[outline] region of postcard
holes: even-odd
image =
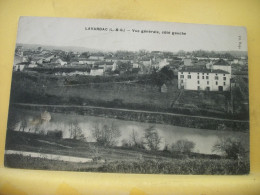
[[[12,168],[112,173],[222,175],[235,175],[250,174],[249,152],[249,106],[247,33],[245,27],[161,22],[91,19],[34,17],[20,17],[14,59],[5,151],[5,166]]]

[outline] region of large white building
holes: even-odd
[[[192,90],[197,90],[216,91],[229,91],[230,89],[230,84],[231,74],[228,72],[224,70],[218,69],[195,68],[185,68],[187,69],[180,70],[178,73],[178,87],[179,89]]]

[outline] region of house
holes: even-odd
[[[96,68],[92,68],[90,71],[90,75],[95,76],[100,76],[104,75],[104,68],[100,67],[94,67]]]
[[[152,64],[152,60],[149,58],[144,58],[140,60],[140,64],[141,63],[145,66],[151,66]]]
[[[206,67],[207,61],[205,60],[198,60],[195,64],[194,62],[194,66]]]
[[[33,68],[37,67],[37,64],[30,64],[29,63],[28,68]]]
[[[178,76],[178,87],[179,89],[192,90],[196,90],[215,91],[229,91],[230,89],[230,83],[231,75],[229,72],[219,69],[196,68],[189,68],[191,67],[180,70],[179,69]]]
[[[87,64],[95,65],[93,64],[97,62],[100,60],[94,59],[89,59],[89,57],[86,61]]]
[[[15,55],[14,58],[14,64],[17,64],[22,62],[26,62],[27,61],[26,57],[20,56]]]
[[[162,60],[158,63],[158,64],[159,69],[161,69],[165,66],[169,65],[169,63],[168,63],[166,58]]]
[[[13,70],[16,71],[23,71],[25,67],[25,65],[23,64],[17,64],[13,66]]]
[[[183,59],[184,65],[185,66],[192,66],[193,64],[192,63],[192,59],[190,58],[185,58]]]
[[[54,59],[55,55],[51,54],[48,54],[44,55],[43,63],[44,62],[50,62],[53,57]]]
[[[94,63],[94,67],[104,68],[104,71],[111,70],[113,71],[116,70],[117,66],[117,63],[116,62],[112,62],[100,61],[101,62],[96,62]]]
[[[88,62],[88,58],[78,58],[78,63],[80,64],[84,64],[88,63],[87,60]]]
[[[96,53],[98,54],[94,54],[90,55],[88,59],[93,60],[104,60],[105,56],[102,54]]]
[[[117,62],[119,60],[115,57],[106,57],[105,60],[107,62]]]
[[[62,60],[63,59],[58,58],[54,63],[57,63],[61,65],[62,66],[67,65],[67,62]]]
[[[168,89],[166,85],[167,84],[163,84],[161,87],[161,93],[167,93]]]
[[[222,70],[230,73],[231,75],[231,65],[226,61],[222,59],[220,59],[216,61],[214,63],[213,61],[212,69],[217,70]]]

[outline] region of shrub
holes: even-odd
[[[117,138],[121,136],[121,133],[119,129],[113,123],[109,126],[107,125],[103,125],[101,128],[100,126],[97,122],[94,126],[94,128],[92,130],[92,134],[94,138],[95,138],[97,143],[104,146],[112,146],[116,144],[117,140]]]
[[[145,143],[148,148],[149,149],[153,151],[155,151],[159,150],[159,146],[161,142],[161,138],[158,133],[154,126],[151,126],[146,129],[145,130],[145,136],[144,134]]]
[[[184,152],[190,152],[194,149],[195,145],[195,143],[191,141],[184,139],[182,140],[178,140],[177,142],[173,143],[171,148],[172,148],[173,151]]]
[[[244,147],[240,140],[232,138],[220,138],[215,144],[212,149],[213,152],[220,152],[226,156],[227,158],[234,159],[240,159],[240,158],[245,156],[246,152]]]

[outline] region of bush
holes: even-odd
[[[82,141],[86,139],[85,135],[83,133],[81,128],[79,127],[77,122],[72,122],[74,123],[71,123],[69,128],[70,136],[71,139],[82,140]]]
[[[63,132],[60,130],[55,130],[53,131],[47,131],[47,136],[52,137],[50,138],[61,139],[63,136]]]
[[[245,147],[244,149],[243,145],[240,140],[239,140],[232,138],[220,138],[215,144],[212,149],[213,152],[219,152],[223,154],[228,158],[237,160],[245,156],[246,154]]]
[[[179,140],[173,144],[172,143],[172,147],[171,147],[173,151],[174,151],[183,152],[181,153],[185,152],[188,153],[186,152],[191,152],[194,148],[195,147],[195,143],[191,141],[184,139],[183,140]]]
[[[97,143],[104,146],[112,146],[116,144],[117,140],[117,138],[121,136],[121,133],[119,129],[112,123],[109,127],[108,125],[104,125],[101,127],[100,128],[100,124],[96,123],[94,126],[94,128],[92,130],[92,134],[94,138],[95,138]]]

